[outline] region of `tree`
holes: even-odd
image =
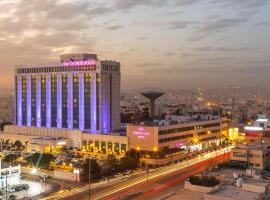
[[[35,153],[31,155],[26,158],[26,161],[30,164],[31,164],[37,168],[44,168],[48,169],[50,167],[50,163],[55,159],[53,155],[48,153]]]
[[[17,149],[21,149],[23,146],[22,142],[18,140],[16,140],[14,144],[14,145]]]
[[[120,165],[122,170],[132,170],[138,167],[140,163],[140,156],[139,152],[134,149],[130,149],[132,150],[126,152],[125,156],[120,160]]]
[[[111,154],[107,156],[107,163],[108,167],[112,173],[116,173],[115,172],[119,171],[119,161],[114,154]]]
[[[100,166],[97,161],[98,160],[92,159],[90,159],[91,169],[90,168],[91,174],[91,180],[97,180],[101,178],[101,172],[102,170]],[[82,177],[88,180],[89,174],[89,159],[86,159],[85,163],[83,165]]]
[[[13,163],[21,156],[16,154],[11,153],[13,154],[9,154],[4,157],[3,161],[7,163]]]

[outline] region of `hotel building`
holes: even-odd
[[[113,130],[120,129],[120,63],[113,61],[99,61],[96,54],[69,54],[61,56],[61,63],[49,65],[31,66],[18,66],[16,69],[15,83],[16,82],[16,126],[56,128],[78,129],[82,131],[87,131],[93,133],[99,133],[106,134]]]
[[[4,141],[9,140],[13,142],[20,140],[28,143],[28,150],[44,150],[48,147],[53,148],[57,146],[80,148],[94,142],[96,151],[106,151],[108,150],[122,152],[127,150],[127,138],[115,133],[115,131],[120,129],[120,63],[115,61],[103,61],[98,59],[96,54],[65,54],[60,57],[60,62],[54,64],[44,65],[21,65],[16,67],[15,77],[16,99],[16,110],[15,125],[5,126],[4,132],[0,134],[0,139]]]

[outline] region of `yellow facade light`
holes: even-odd
[[[155,147],[153,148],[154,152],[157,152],[159,150],[157,149],[159,148]]]
[[[193,141],[195,143],[199,142],[198,141],[198,138],[194,138]]]
[[[137,149],[135,150],[140,151],[140,147],[139,146],[135,148]]]
[[[211,132],[210,130],[208,131],[207,132],[208,135],[212,133]]]

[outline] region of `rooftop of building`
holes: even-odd
[[[177,125],[188,125],[194,123],[204,122],[217,120],[226,119],[218,116],[209,115],[202,117],[202,116],[184,115],[169,115],[164,119],[155,119],[152,121],[147,121],[141,122],[138,124],[133,124],[133,125],[152,126],[160,126],[158,127]]]
[[[269,187],[270,182],[263,180],[259,180],[248,177],[245,176],[245,170],[227,169],[217,169],[206,173],[206,175],[213,176],[219,179],[221,183],[218,186],[218,187],[211,192],[205,195],[199,192],[187,190],[182,190],[181,193],[179,192],[176,193],[169,198],[165,198],[168,200],[185,199],[200,200],[217,199],[244,200],[255,200],[260,199],[261,195],[266,191],[267,191],[266,187]],[[237,188],[236,183],[235,175],[243,177],[242,185]]]
[[[240,149],[244,149],[247,150],[245,149],[252,150],[263,150],[261,149],[265,150],[269,150],[270,152],[270,145],[266,144],[247,144],[249,145],[245,144],[239,143],[235,145],[234,149],[237,149],[235,150],[239,149],[242,150]]]
[[[258,200],[260,196],[260,193],[253,192],[247,191],[245,191],[233,185],[223,185],[221,189],[216,191],[217,192],[213,192],[211,195],[222,197],[233,198],[231,199],[238,200]]]
[[[38,64],[20,64],[16,66],[16,69],[25,68],[33,68],[48,67],[73,66],[78,66],[95,65],[99,60],[97,56],[97,54],[77,53],[74,54],[66,54],[60,55],[60,59],[59,62],[48,63]],[[101,63],[106,64],[120,64],[119,62],[110,60],[100,60]]]

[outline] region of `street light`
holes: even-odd
[[[89,175],[88,179],[89,183],[89,200],[91,199],[91,160],[89,157]]]
[[[38,170],[36,169],[38,168],[32,168],[31,173],[35,175],[36,175]]]

